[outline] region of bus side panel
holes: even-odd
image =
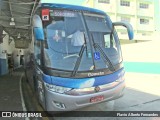
[[[24,62],[25,64],[24,65],[25,71],[25,75],[27,76],[25,76],[27,80],[33,89],[34,89],[34,76],[35,72],[34,67],[35,69],[34,64],[34,60],[33,55],[34,54],[30,53],[29,49],[25,54],[25,58]]]

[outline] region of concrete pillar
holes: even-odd
[[[3,34],[7,34],[6,35],[3,39],[3,41],[0,45],[0,75],[3,75],[8,73],[8,55],[6,54],[12,54],[14,49],[15,49],[15,46],[14,41],[10,41],[9,39],[9,35],[4,31],[3,30]]]
[[[3,38],[3,43],[0,43],[0,75],[3,75],[8,73],[8,65],[7,62],[8,64],[7,59],[7,50],[6,45],[8,41],[6,41],[4,40],[8,37],[7,36]]]

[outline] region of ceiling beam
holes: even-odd
[[[16,9],[26,10],[25,11],[27,10],[30,11],[31,6],[27,7],[25,7],[17,5],[12,5],[12,8],[14,8],[16,7]]]
[[[22,17],[18,17],[18,19],[30,19],[32,17],[28,16],[24,16]],[[10,16],[2,15],[0,15],[0,19],[1,17],[12,18]]]
[[[30,5],[34,4],[34,1],[30,2],[15,2],[7,1],[3,1],[1,2],[14,4],[21,5]]]
[[[16,30],[15,29],[15,28],[5,26],[6,29],[10,29],[12,31]],[[25,31],[29,29],[17,28],[17,30],[21,31]],[[0,26],[2,26],[1,24]],[[4,26],[3,25],[3,27],[4,27]]]
[[[30,15],[29,11],[28,13],[19,11],[16,11],[12,10],[12,12],[16,13],[14,14],[26,15],[30,16]],[[11,12],[6,9],[1,9],[3,13],[5,11],[7,13]]]
[[[0,25],[3,25],[4,26],[13,28],[18,27],[22,27],[26,26],[29,27],[31,25],[28,23],[25,24],[24,22],[16,22],[16,25],[15,26],[11,26],[9,25],[10,21],[10,20],[1,19],[0,17]]]
[[[3,12],[0,16],[0,25],[4,25],[2,26],[4,27],[6,32],[11,36],[13,36],[13,38],[17,39],[17,37],[18,33],[22,34],[20,35],[26,38],[31,38],[31,24],[33,15],[35,11],[35,9],[38,4],[40,0],[15,0],[17,1],[9,0],[4,0],[1,2],[5,2],[5,4],[1,9],[1,13],[3,10]],[[14,18],[15,26],[10,26],[11,17],[12,18]]]

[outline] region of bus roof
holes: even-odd
[[[75,10],[82,11],[91,12],[103,15],[106,15],[106,13],[100,10],[92,8],[86,7],[75,5],[64,4],[50,3],[42,3],[41,2],[40,7],[49,8],[65,9],[71,10]]]

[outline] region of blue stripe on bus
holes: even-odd
[[[43,74],[43,78],[44,82],[51,84],[52,84],[52,81],[51,76]]]
[[[84,88],[97,86],[106,84],[116,81],[117,79],[121,79],[121,77],[123,77],[125,72],[124,69],[121,69],[111,74],[103,76],[96,77],[90,78],[79,78],[81,79],[66,78],[56,77],[52,76],[44,75],[43,80],[48,83],[51,84],[55,85],[60,86],[71,88],[76,88],[76,89],[80,88]]]
[[[44,40],[44,36],[43,29],[41,28],[36,28],[35,26],[34,31],[34,32],[36,40],[43,41]]]

